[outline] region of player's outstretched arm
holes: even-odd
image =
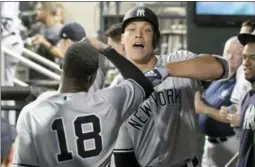
[[[86,37],[82,42],[88,42],[101,53],[105,56],[114,64],[121,74],[125,79],[131,79],[135,81],[142,87],[145,92],[146,98],[150,96],[150,94],[154,91],[153,86],[156,86],[162,82],[168,75],[167,70],[163,68],[159,70],[159,69],[156,68],[152,70],[147,72],[147,73],[144,77],[144,75],[135,65],[128,60],[122,56],[115,50],[108,45],[105,44],[97,40],[92,38]],[[149,78],[147,80],[146,76],[147,77]]]
[[[201,54],[196,57],[192,58],[188,60],[181,61],[170,63],[169,62],[166,66],[169,72],[170,77],[171,76],[178,77],[182,77],[189,78],[197,80],[211,80],[224,79],[228,79],[230,76],[230,69],[227,60],[219,56],[215,55],[203,54]]]

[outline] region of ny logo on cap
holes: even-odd
[[[64,33],[63,32],[63,37],[67,37],[68,36]]]
[[[138,9],[136,15],[139,16],[145,16],[145,10],[143,9]]]

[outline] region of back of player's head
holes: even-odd
[[[82,42],[75,43],[70,47],[68,49],[63,60],[63,66],[62,66],[64,73],[65,76],[71,79],[78,80],[86,80],[90,77],[92,77],[95,75],[98,68],[99,60],[98,55],[99,57],[99,52],[94,48],[87,42],[82,41]]]
[[[110,37],[114,42],[118,43],[122,42],[121,41],[122,30],[121,23],[117,24],[113,24],[109,29],[108,28],[104,34],[106,38],[107,36],[107,38]]]

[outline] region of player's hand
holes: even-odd
[[[227,119],[233,128],[234,127],[238,127],[240,123],[240,116],[238,112],[234,113],[231,113],[227,114]]]
[[[206,114],[206,106],[204,102],[202,101],[201,94],[198,90],[195,94],[195,102],[194,102],[196,113],[201,114]]]
[[[102,54],[103,54],[105,49],[110,46],[106,44],[95,38],[90,37],[86,37],[79,42],[88,42],[96,49]]]
[[[167,78],[169,74],[168,73],[168,69],[162,66],[163,65],[159,65],[157,66],[153,69],[146,72],[144,74],[147,78],[151,82],[153,86],[156,86],[160,84]]]
[[[48,41],[40,34],[35,35],[32,39],[33,43],[38,44],[44,44]]]
[[[229,123],[229,119],[228,121],[227,116],[229,113],[229,109],[227,107],[223,106],[220,108],[219,115],[221,118],[225,123]]]

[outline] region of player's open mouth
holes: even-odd
[[[139,49],[143,49],[144,47],[144,45],[140,43],[135,43],[133,46],[133,48]]]

